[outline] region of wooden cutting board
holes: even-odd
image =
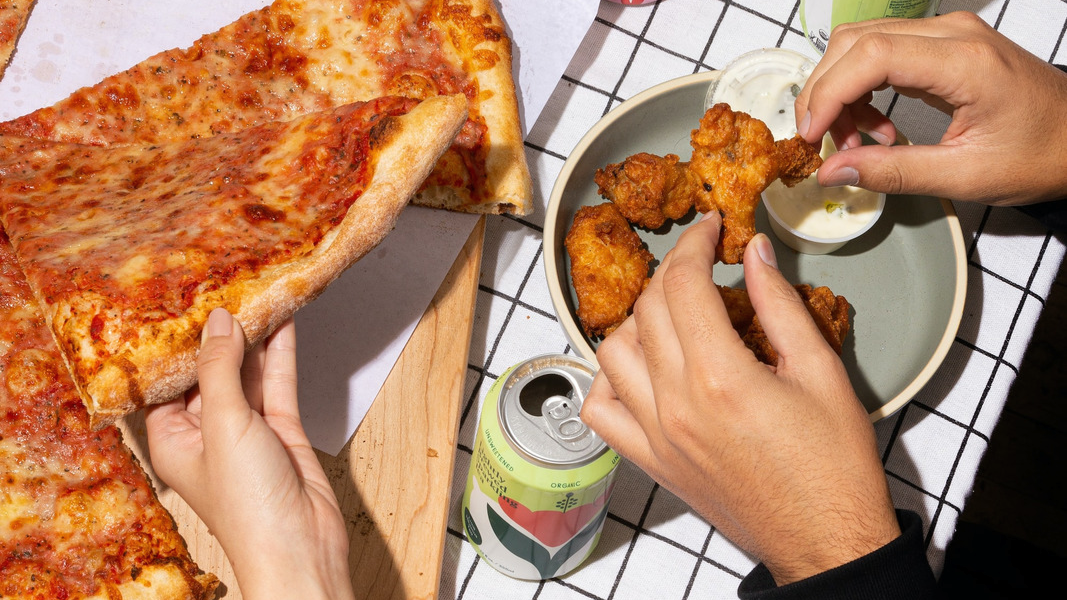
[[[485,218],[479,220],[355,435],[336,457],[316,451],[338,497],[351,539],[350,566],[357,599],[435,599],[441,573],[453,465],[481,259]],[[173,515],[194,559],[203,569],[216,574],[224,586],[218,594],[227,600],[242,598],[228,560],[217,541],[187,504],[153,474],[147,455],[146,431],[142,413],[135,413],[120,425],[128,442],[152,478],[162,503]]]

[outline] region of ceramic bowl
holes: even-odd
[[[854,310],[852,330],[846,339],[842,358],[858,395],[873,420],[897,411],[921,389],[945,358],[956,333],[963,311],[967,273],[963,237],[954,209],[949,201],[917,196],[889,196],[882,216],[865,235],[831,254],[800,254],[771,236],[782,273],[792,282],[824,285],[848,299]],[[603,203],[592,177],[597,169],[638,152],[673,153],[687,161],[691,153],[689,137],[703,112],[706,92],[717,72],[704,72],[672,80],[637,94],[607,114],[587,132],[567,158],[551,191],[543,236],[546,275],[552,301],[564,334],[577,354],[595,363],[597,340],[587,338],[579,327],[564,239],[579,206]],[[635,229],[652,253],[661,259],[674,245],[681,232],[699,217],[695,213],[654,231]],[[742,266],[715,265],[714,280],[721,285],[744,287]],[[765,208],[757,208],[756,230],[771,232]]]

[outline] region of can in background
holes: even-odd
[[[820,54],[824,52],[833,28],[840,24],[888,17],[899,18],[921,18],[935,15],[940,0],[801,0],[799,10],[801,28],[810,42]]]
[[[462,504],[462,518],[467,539],[486,562],[504,574],[521,579],[545,579],[562,575],[579,566],[595,548],[604,525],[619,456],[577,417],[596,371],[588,361],[561,354],[538,356],[512,367],[495,382],[484,399]]]

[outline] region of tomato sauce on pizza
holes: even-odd
[[[109,369],[130,382],[151,376],[138,356],[151,338],[165,351],[195,352],[200,324],[196,319],[175,330],[174,320],[190,319],[195,301],[199,312],[221,305],[238,313],[249,299],[231,289],[242,282],[257,280],[268,270],[310,254],[346,217],[371,183],[404,173],[391,163],[379,178],[378,156],[404,128],[396,121],[421,103],[411,99],[391,97],[306,115],[290,122],[271,122],[238,132],[150,146],[89,146],[0,135],[0,219],[81,391],[92,397],[92,381]],[[360,224],[380,240],[411,193],[397,189],[382,207],[392,218]],[[102,390],[106,395],[127,397],[134,405],[146,402],[145,392],[129,383],[121,390]],[[415,144],[422,135],[417,120],[406,129]],[[430,128],[445,142],[455,129]],[[459,105],[450,104],[451,115],[462,116]],[[421,110],[420,115],[444,109],[436,105]],[[441,152],[432,150],[424,163]]]
[[[296,124],[270,123],[244,132],[151,147],[100,148],[0,137],[0,219],[22,253],[34,258],[23,266],[37,284],[42,301],[47,304],[80,292],[91,292],[104,298],[113,309],[138,311],[139,320],[172,318],[190,307],[192,293],[225,285],[238,276],[252,276],[263,267],[313,247],[345,215],[372,175],[371,140],[377,130],[388,129],[388,117],[406,113],[417,102],[400,98],[386,98],[304,118]],[[299,157],[293,164],[279,164],[292,156]],[[299,136],[301,147],[289,148]]]
[[[240,320],[253,345],[381,240],[462,125],[466,103],[462,96],[435,96],[424,101],[390,96],[303,115],[291,121],[273,121],[236,132],[149,145],[92,146],[0,134],[0,220],[94,422],[107,422],[141,406],[170,399],[193,384],[200,331],[211,308],[225,307]]]

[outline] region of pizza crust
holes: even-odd
[[[516,91],[514,81],[511,43],[507,37],[471,40],[471,30],[450,22],[436,22],[439,26],[448,31],[448,50],[471,71],[478,83],[479,93],[476,109],[488,128],[488,150],[485,160],[487,197],[477,201],[464,189],[442,186],[432,186],[422,189],[413,200],[415,204],[461,212],[526,215],[532,212],[532,185],[525,157]],[[492,0],[465,0],[456,10],[463,10],[464,5],[470,7],[472,19],[485,19],[493,30],[506,31],[506,27]],[[474,60],[475,56],[481,57],[482,61]]]
[[[392,230],[401,211],[465,120],[465,101],[461,96],[439,97],[423,101],[409,113],[396,119],[397,127],[390,134],[390,143],[377,155],[374,177],[357,202],[352,205],[342,222],[332,229],[311,252],[294,261],[265,268],[256,278],[239,281],[198,297],[182,316],[160,325],[161,330],[139,348],[133,363],[124,356],[114,357],[82,390],[94,427],[103,426],[143,406],[169,401],[196,383],[196,364],[201,330],[211,310],[223,306],[236,317],[244,329],[249,347],[256,345],[304,305],[314,299],[349,266],[372,249]]]
[[[143,568],[134,580],[117,585],[106,585],[97,593],[84,599],[87,600],[208,600],[215,597],[215,591],[219,583],[215,575],[207,574],[193,578],[177,567],[164,563]]]
[[[15,50],[17,41],[23,30],[28,19],[35,0],[0,0],[0,78],[2,78],[8,64]]]

